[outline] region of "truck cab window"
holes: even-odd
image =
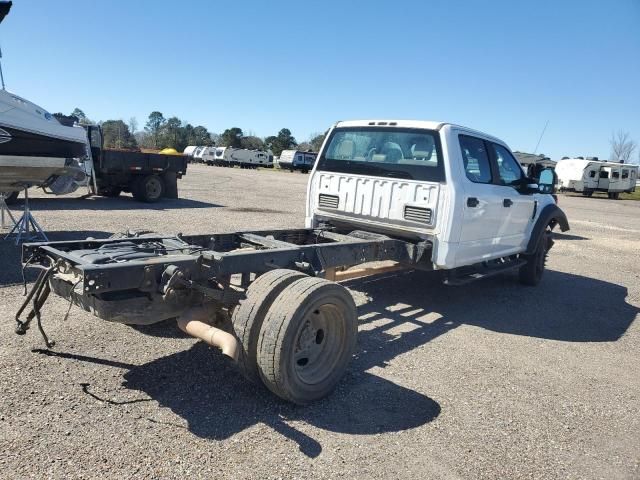
[[[623,179],[627,179],[629,176],[629,171],[627,170],[623,170],[622,173],[622,177]]]
[[[516,185],[523,177],[523,172],[518,163],[507,149],[501,145],[492,143],[492,147],[494,151],[498,168],[499,175],[501,182],[505,185]]]
[[[589,177],[591,178],[595,178],[596,172],[592,170],[592,171],[589,172]]]
[[[492,178],[489,157],[483,140],[477,138],[464,135],[459,135],[459,141],[466,175],[468,179],[475,183],[492,183]]]

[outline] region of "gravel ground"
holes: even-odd
[[[236,368],[216,351],[180,334],[174,326],[163,325],[139,329],[103,322],[74,307],[65,322],[66,301],[50,298],[44,320],[47,331],[58,343],[53,352],[46,352],[36,328],[22,338],[13,334],[13,315],[22,299],[17,247],[0,242],[0,324],[3,340],[0,346],[0,478],[432,478],[640,478],[640,325],[635,321],[640,308],[640,202],[561,196],[560,201],[573,227],[567,235],[558,235],[542,285],[534,289],[519,286],[510,275],[459,288],[445,287],[426,274],[406,273],[389,278],[354,281],[348,283],[359,305],[360,323],[359,350],[345,378],[331,397],[305,408],[286,404],[243,380]],[[193,166],[181,184],[182,199],[145,207],[126,196],[116,199],[35,196],[31,207],[53,240],[108,235],[128,227],[166,232],[202,233],[240,229],[303,227],[306,175]]]

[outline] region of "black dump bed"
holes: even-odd
[[[96,177],[99,194],[109,196],[118,196],[121,191],[131,192],[137,200],[148,202],[156,201],[162,198],[178,198],[178,186],[177,181],[187,172],[187,157],[180,155],[167,155],[163,154],[107,149],[100,151],[96,150],[93,155],[96,160]]]
[[[105,149],[102,153],[102,157],[99,168],[102,173],[111,174],[123,172],[139,172],[154,173],[175,172],[178,179],[186,173],[187,165],[187,157],[180,155],[170,155]]]

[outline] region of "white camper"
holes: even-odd
[[[203,162],[202,155],[207,147],[203,146],[199,146],[194,150],[193,154],[192,159],[193,157],[193,162],[197,163],[201,163]]]
[[[215,165],[215,157],[216,147],[214,146],[209,146],[211,147],[206,147],[202,150],[201,154],[202,162],[207,164],[208,165]]]
[[[196,146],[188,146],[184,149],[183,154],[184,155],[188,157],[192,157],[194,152],[198,147]]]
[[[558,177],[560,191],[573,191],[581,193],[585,196],[592,196],[594,192],[602,192],[607,193],[609,198],[618,199],[620,192],[631,192],[635,191],[638,169],[637,165],[624,164],[588,159],[575,158],[562,160],[557,164],[555,170]]]
[[[313,152],[307,152],[295,150],[283,150],[279,159],[278,164],[281,169],[287,169],[291,171],[296,170],[300,170],[304,173],[306,173],[312,169],[316,161],[317,153]]]
[[[211,151],[212,155],[213,155],[212,164],[216,166],[231,166],[229,162],[229,156],[232,149],[228,147],[217,147]]]
[[[228,156],[228,160],[232,166],[237,165],[243,168],[273,167],[273,156],[266,152],[257,150],[239,149],[230,149],[230,152]]]

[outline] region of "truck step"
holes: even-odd
[[[520,267],[527,262],[523,259],[515,259],[502,262],[493,262],[489,264],[482,264],[476,267],[462,267],[455,269],[449,271],[444,281],[444,285],[457,286],[464,285],[472,282],[507,272]]]

